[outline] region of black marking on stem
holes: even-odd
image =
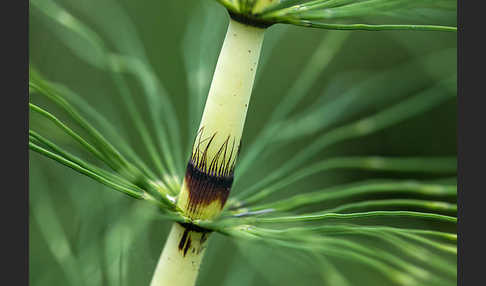
[[[182,252],[183,257],[185,257],[187,253],[190,248],[192,243],[191,236],[191,229],[187,228],[184,228],[184,232],[178,245],[178,249]]]
[[[204,248],[204,244],[207,239],[209,234],[207,233],[202,233],[200,240],[200,245],[202,246],[197,249],[197,254],[199,255]]]
[[[209,235],[212,231],[198,226],[191,223],[177,223],[184,228],[184,232],[179,242],[178,248],[184,258],[192,246],[191,252],[194,253],[200,254],[203,250],[205,248],[204,244],[207,239]],[[197,233],[195,237],[196,237],[196,241],[199,234],[201,236],[199,240],[199,244],[196,242],[194,247],[192,243],[191,233]]]
[[[186,229],[190,231],[197,232],[205,234],[211,233],[212,231],[212,230],[201,227],[192,223],[188,223],[176,222],[180,225]]]
[[[188,237],[190,242],[190,230],[186,228],[185,228],[184,232],[178,245],[178,249],[181,251],[183,251],[184,247],[185,246],[188,239]],[[185,256],[186,252],[185,250],[183,256]]]
[[[184,248],[183,252],[183,256],[185,256],[191,245],[191,238],[190,235],[187,239],[186,246]]]
[[[206,241],[208,237],[208,233],[203,233],[201,237],[200,242],[202,244]]]
[[[229,16],[234,20],[243,24],[260,28],[267,28],[272,25],[275,23],[273,22],[272,22],[256,18],[254,15],[246,15],[238,14],[229,10],[228,9]]]

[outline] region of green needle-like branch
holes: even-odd
[[[280,223],[287,222],[285,223],[304,221],[323,221],[333,219],[342,219],[344,220],[360,218],[371,218],[378,217],[376,218],[385,217],[392,218],[405,217],[428,220],[431,220],[439,222],[457,223],[457,218],[455,217],[431,213],[427,213],[408,211],[369,211],[371,212],[351,213],[346,214],[328,213],[320,213],[305,215],[288,216],[282,217],[255,218],[255,221],[262,223]]]

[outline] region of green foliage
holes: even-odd
[[[363,33],[350,31],[322,31],[275,25],[268,29],[232,194],[220,220],[198,223],[223,235],[213,237],[200,278],[201,285],[450,285],[456,284],[456,168],[455,135],[456,55],[454,33],[408,32]],[[205,99],[224,30],[224,10],[210,1],[162,3],[166,18],[149,18],[155,7],[129,2],[104,1],[98,5],[73,1],[31,0],[31,66],[29,73],[31,128],[28,135],[31,152],[30,204],[31,214],[31,285],[148,285],[170,221],[184,221],[174,204]],[[231,11],[267,21],[333,29],[370,29],[455,30],[455,2],[434,0],[424,1],[338,0],[290,1],[268,2],[264,1],[218,1]],[[89,177],[93,182],[47,161],[46,157]],[[52,48],[57,53],[46,62],[44,58]],[[137,200],[103,190],[112,189]]]
[[[230,11],[252,20],[270,23],[285,23],[303,26],[327,29],[348,30],[417,30],[440,31],[456,31],[455,22],[456,1],[448,0],[319,0],[244,0],[217,0]]]

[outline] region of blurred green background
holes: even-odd
[[[148,285],[171,224],[160,218],[154,208],[115,192],[61,165],[30,151],[30,256],[29,265],[31,285]],[[59,4],[102,36],[114,50],[135,55],[144,53],[174,104],[183,135],[183,142],[190,142],[195,133],[193,120],[198,120],[200,113],[188,109],[188,102],[207,93],[228,20],[226,11],[214,1],[150,1],[108,0],[98,1],[56,0]],[[380,32],[355,31],[351,33],[326,67],[312,84],[304,101],[294,108],[293,115],[323,104],[361,85],[355,111],[347,113],[354,105],[340,111],[339,120],[328,127],[338,126],[382,109],[422,90],[443,77],[456,73],[456,33],[400,31]],[[89,65],[63,44],[57,35],[63,32],[35,8],[31,6],[29,29],[30,63],[48,79],[65,85],[83,97],[114,124],[140,155],[148,157],[119,99],[116,88],[106,73]],[[322,274],[307,265],[323,266],[307,255],[249,242],[234,241],[219,234],[214,234],[201,269],[199,285],[324,285]],[[265,35],[261,60],[246,123],[242,154],[265,124],[272,110],[302,73],[316,49],[326,48],[320,43],[331,33],[346,33],[279,25],[270,27]],[[452,99],[426,113],[374,134],[335,145],[323,151],[312,160],[318,161],[327,156],[377,155],[392,156],[456,156],[456,100]],[[274,152],[251,169],[235,186],[233,192],[237,192],[252,184],[311,142],[316,137],[314,133],[288,145],[285,140],[271,146]],[[346,171],[341,170],[321,173],[290,187],[279,195],[365,179],[390,177],[434,179],[418,174],[397,175],[388,173]],[[335,263],[355,285],[384,285],[378,275],[343,260]],[[31,122],[31,126],[48,132],[61,143],[65,139],[50,126],[37,125]],[[135,96],[141,92],[138,84],[128,76],[129,86]],[[376,76],[384,78],[366,86],[366,82]],[[139,107],[143,109],[143,101],[138,99]],[[33,101],[44,104],[34,96]]]

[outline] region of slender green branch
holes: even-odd
[[[284,237],[288,237],[294,235],[299,237],[312,235],[316,233],[327,236],[349,234],[371,233],[377,236],[389,234],[392,235],[399,236],[425,244],[441,251],[447,252],[451,254],[457,254],[457,249],[455,245],[457,242],[457,235],[455,234],[445,232],[429,230],[403,228],[383,226],[365,226],[348,224],[346,225],[329,225],[309,226],[288,228],[281,230],[268,230],[258,228],[258,231],[273,232]],[[454,245],[448,243],[438,242],[434,238],[438,238],[449,241],[453,241]],[[434,237],[431,239],[423,236]]]
[[[382,200],[369,200],[362,202],[343,204],[339,206],[334,208],[329,209],[325,210],[330,213],[336,213],[370,209],[374,210],[383,209],[396,209],[397,207],[401,208],[414,209],[421,209],[428,210],[434,212],[445,212],[455,214],[457,213],[457,205],[445,202],[439,201],[418,200],[412,199],[386,199]]]
[[[232,236],[248,238],[248,234],[257,235],[265,235],[269,234],[278,239],[284,238],[289,239],[293,238],[298,239],[307,238],[311,239],[317,235],[332,236],[337,236],[349,234],[372,233],[377,235],[390,234],[412,240],[431,247],[435,249],[455,255],[457,254],[457,235],[452,233],[430,230],[392,227],[388,226],[366,226],[351,224],[322,224],[317,226],[309,225],[297,227],[288,227],[276,229],[270,229],[257,226],[238,225],[236,226],[226,226],[225,233]],[[444,240],[439,243],[437,239]]]
[[[107,118],[97,111],[90,105],[79,95],[71,91],[70,91],[64,95],[68,96],[71,101],[90,116],[91,116],[94,121],[102,127],[103,133],[108,134],[112,138],[113,142],[115,142],[119,145],[120,151],[127,155],[130,160],[134,162],[139,169],[148,177],[152,179],[158,178],[157,177],[154,172],[147,166],[139,155],[135,153],[134,149],[127,144],[127,140],[120,136],[120,131],[115,128],[110,122]]]
[[[298,243],[281,240],[271,239],[264,237],[257,237],[264,241],[289,248],[308,251],[314,253],[318,253],[348,259],[352,261],[359,261],[364,265],[374,269],[392,281],[402,284],[405,281],[413,281],[413,279],[409,273],[404,273],[395,267],[383,262],[379,259],[351,250],[344,248],[326,244],[312,243]]]
[[[418,279],[430,279],[423,270],[411,264],[406,260],[374,246],[365,246],[360,243],[352,241],[350,236],[343,236],[343,234],[352,235],[361,235],[370,236],[388,243],[408,256],[452,276],[456,276],[455,266],[443,261],[443,257],[432,253],[425,249],[402,239],[389,230],[396,230],[396,232],[403,232],[408,230],[403,229],[376,227],[366,227],[351,225],[326,225],[318,227],[310,228],[298,227],[300,228],[280,229],[274,230],[250,227],[243,231],[251,233],[255,237],[263,239],[271,243],[284,243],[291,247],[302,247],[314,253],[322,247],[330,246],[336,249],[343,250],[347,249],[373,259],[382,260],[395,267],[398,267],[414,276]],[[316,233],[316,231],[325,230],[325,233]]]
[[[144,62],[132,57],[110,53],[102,39],[98,34],[67,11],[52,1],[32,1],[33,6],[43,13],[49,18],[59,25],[67,29],[75,35],[79,36],[82,43],[89,43],[87,48],[99,55],[93,58],[87,55],[86,51],[82,50],[78,46],[74,46],[61,34],[59,38],[81,58],[97,68],[108,70],[112,75],[115,83],[119,90],[125,104],[139,132],[143,142],[147,145],[150,155],[156,165],[158,172],[163,174],[167,172],[160,159],[168,158],[171,159],[171,154],[180,154],[180,148],[179,128],[177,125],[177,120],[170,101],[165,92],[162,92],[160,85],[151,68]],[[160,156],[157,152],[144,122],[134,103],[127,86],[120,75],[120,72],[127,72],[127,71],[135,75],[144,88],[150,115],[156,127],[157,136],[163,149],[172,150],[164,156]],[[161,122],[168,122],[172,136],[174,146],[166,147],[169,143],[164,139],[169,136],[164,133],[166,129],[162,128]],[[155,117],[155,114],[161,114],[167,120],[161,120]],[[167,165],[172,169],[172,173],[178,173],[173,169],[173,160]],[[160,112],[159,108],[165,112]],[[162,100],[162,104],[158,103]]]
[[[78,142],[82,146],[88,151],[94,155],[103,162],[104,162],[116,170],[116,167],[112,165],[111,161],[104,156],[98,149],[93,146],[70,128],[56,117],[47,111],[36,105],[29,102],[29,107],[32,111],[36,112],[51,121],[67,134]]]
[[[342,34],[341,38],[346,38],[349,33],[341,32],[331,32],[330,37],[326,37],[316,49],[297,79],[283,98],[276,106],[269,121],[244,154],[238,164],[238,171],[235,175],[235,181],[245,173],[256,160],[263,160],[274,148],[264,148],[271,144],[291,142],[304,136],[314,134],[336,122],[352,115],[379,101],[401,98],[415,91],[410,86],[421,85],[429,85],[430,79],[419,76],[415,72],[417,65],[424,62],[431,63],[438,63],[445,57],[452,56],[456,53],[453,49],[427,54],[404,64],[378,72],[362,82],[350,87],[342,94],[331,102],[324,100],[288,119],[288,114],[308,92],[315,81],[321,73],[321,66],[325,67],[326,60],[333,56],[326,56],[327,52],[334,55],[342,44],[337,36]],[[384,92],[377,94],[377,87],[393,81],[407,81],[415,84],[396,85],[394,95]],[[440,70],[433,76],[440,78],[450,74],[445,70]],[[373,100],[365,100],[369,97]]]
[[[333,158],[327,159],[302,169],[297,172],[266,188],[258,191],[252,188],[238,194],[237,198],[241,200],[245,200],[249,203],[261,200],[281,189],[300,180],[323,171],[345,168],[349,168],[374,171],[416,172],[425,173],[451,173],[456,171],[457,167],[456,158],[452,157],[427,158],[423,157],[419,157],[391,158],[375,156],[368,156],[366,157],[353,157]]]
[[[90,169],[90,164],[85,164],[82,166],[71,160],[44,148],[38,145],[35,141],[39,141],[35,137],[29,141],[29,148],[34,151],[58,162],[105,185],[117,191],[119,191],[132,197],[138,199],[142,199],[155,204],[160,207],[160,210],[170,213],[176,208],[173,201],[166,195],[156,194],[157,199],[151,194],[135,185],[130,184],[120,183],[113,181],[115,175],[108,175],[107,177],[105,172],[99,172],[98,168]]]
[[[95,139],[96,145],[100,147],[100,151],[104,154],[106,158],[111,160],[113,166],[125,167],[129,164],[127,161],[116,148],[112,145],[84,118],[55,90],[48,85],[45,81],[41,80],[39,76],[30,69],[29,76],[30,76],[29,83],[29,87],[51,100],[64,110],[68,115]]]
[[[147,66],[139,59],[127,56],[115,54],[110,54],[110,59],[115,72],[122,71],[130,73],[138,79],[145,91],[149,113],[152,122],[155,126],[155,130],[159,146],[164,155],[164,158],[171,173],[177,174],[183,170],[181,166],[176,167],[183,159],[181,153],[180,133],[176,116],[173,110],[172,105],[164,91],[160,86],[158,80],[148,66]],[[169,113],[169,116],[163,116],[167,120],[162,120],[157,116]],[[167,122],[170,130],[168,131],[162,122]],[[170,144],[168,138],[174,141]],[[176,159],[172,156],[176,153]]]
[[[408,232],[398,232],[397,234],[409,239],[419,242],[439,250],[448,252],[452,254],[457,255],[457,235],[455,234],[446,233],[442,233],[441,238],[443,238],[454,241],[453,245],[445,243],[439,242],[434,241],[415,234],[417,231],[414,232],[412,231]],[[422,234],[430,235],[432,234],[430,233],[426,233],[430,231],[429,231],[424,230],[425,233]],[[432,235],[436,235],[437,234],[433,234]]]
[[[79,158],[71,154],[44,137],[32,130],[29,130],[29,140],[39,146],[42,144],[48,147],[53,153],[58,155],[63,158],[76,164],[85,169],[90,170],[94,173],[98,173],[99,175],[128,188],[137,190],[140,192],[144,192],[144,190],[140,188],[127,179],[120,176],[104,170],[86,162]],[[133,177],[128,179],[134,179]]]
[[[312,86],[319,78],[319,77],[339,51],[349,37],[349,33],[344,33],[332,32],[323,38],[310,57],[306,64],[299,73],[298,77],[287,90],[285,95],[279,101],[266,125],[251,145],[248,152],[242,156],[241,160],[238,164],[238,171],[235,175],[235,182],[247,172],[254,162],[271,142],[274,137],[278,134],[284,123],[282,120],[308,95]]]
[[[272,209],[276,211],[287,211],[309,205],[333,200],[354,198],[363,195],[370,195],[383,193],[388,194],[398,194],[421,195],[436,197],[453,197],[457,195],[457,190],[456,186],[433,184],[423,183],[411,180],[396,181],[390,180],[367,180],[354,183],[332,187],[312,192],[297,195],[284,199],[278,201],[256,206],[249,209],[252,211],[267,209]],[[247,200],[246,203],[251,203],[256,200]]]
[[[456,223],[458,219],[455,217],[431,213],[427,213],[408,211],[370,211],[372,212],[351,213],[347,214],[325,213],[319,213],[306,215],[302,215],[278,217],[270,217],[254,218],[256,222],[265,223],[282,223],[297,222],[304,221],[302,222],[313,221],[323,221],[331,219],[344,219],[342,220],[361,218],[372,218],[376,217],[391,218],[405,217],[430,220],[439,222]]]
[[[109,120],[97,111],[85,101],[82,97],[63,86],[57,84],[54,88],[57,92],[50,95],[59,97],[59,100],[62,100],[70,105],[64,97],[69,98],[69,100],[81,110],[82,110],[104,129],[102,133],[109,134],[109,137],[113,138],[113,142],[116,142],[122,152],[125,153],[144,174],[144,175],[154,181],[157,177],[154,173],[143,161],[126,142],[128,141],[120,137],[119,132],[109,121]],[[75,111],[73,112],[80,113],[73,106],[69,107]],[[86,124],[90,126],[89,121],[83,118]],[[29,75],[30,77],[32,74],[32,68]],[[44,84],[49,85],[44,80]],[[105,138],[107,144],[110,144]]]
[[[324,23],[315,21],[307,20],[292,19],[288,19],[283,22],[299,26],[318,28],[334,30],[351,30],[374,31],[403,30],[424,31],[431,31],[454,32],[458,31],[456,27],[433,25],[384,25],[362,24],[338,24]]]
[[[332,247],[342,248],[351,250],[376,259],[383,261],[388,264],[393,265],[405,272],[411,274],[416,280],[425,282],[430,279],[439,280],[443,280],[443,278],[438,279],[431,276],[429,271],[413,264],[409,262],[397,255],[393,255],[386,251],[376,247],[364,246],[362,244],[346,240],[339,238],[322,238],[318,240]],[[448,272],[450,273],[449,267]]]
[[[338,127],[320,136],[309,145],[290,159],[281,167],[272,171],[272,173],[245,191],[250,193],[262,188],[272,182],[276,181],[289,174],[293,170],[310,159],[323,149],[343,141],[362,137],[384,129],[423,113],[435,107],[456,95],[455,91],[456,79],[455,77],[443,80],[434,86],[397,104],[383,110],[375,114],[346,125]],[[236,198],[241,199],[237,194]]]
[[[360,244],[343,237],[325,236],[327,237],[312,237],[311,241],[314,243],[333,245],[339,245],[340,248],[348,248],[374,258],[386,261],[386,262],[401,268],[405,271],[412,273],[418,277],[423,276],[422,270],[407,262],[399,256],[388,253],[388,252],[375,247],[364,246]],[[374,237],[376,239],[385,241],[403,252],[403,254],[426,263],[431,266],[441,270],[450,275],[455,275],[455,266],[445,263],[439,259],[437,255],[434,255],[425,250],[387,233],[382,233],[368,232],[362,229],[356,229],[348,233],[353,234],[357,234]],[[296,242],[305,241],[308,239],[296,237]],[[279,239],[278,235],[273,238]]]
[[[144,199],[144,193],[140,192],[140,191],[125,187],[110,180],[102,176],[75,163],[63,157],[45,149],[32,142],[29,142],[29,147],[30,149],[39,153],[62,164],[75,170],[105,185],[130,196],[137,199]]]
[[[158,151],[154,144],[153,139],[144,121],[143,121],[141,113],[138,110],[127,85],[123,79],[122,75],[117,73],[111,73],[113,79],[118,89],[125,105],[136,128],[135,129],[140,133],[141,139],[145,145],[153,162],[154,162],[158,172],[161,174],[168,173],[167,169],[164,165],[160,159],[164,157]]]

